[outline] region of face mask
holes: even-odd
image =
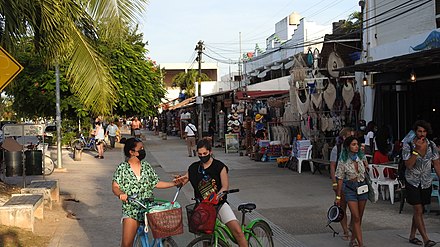
[[[99,125],[101,123],[99,122],[95,122],[95,125]]]
[[[143,150],[139,150],[138,152],[139,154],[140,155],[136,156],[140,161],[144,159],[146,156],[146,151],[142,149]]]
[[[207,163],[211,157],[211,155],[209,154],[205,156],[199,156],[200,161],[203,163]]]

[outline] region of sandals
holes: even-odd
[[[427,240],[429,241],[425,242],[424,247],[431,247],[436,245],[436,242],[435,242],[431,240]]]
[[[359,245],[356,240],[351,241],[349,243],[349,247],[358,247]]]
[[[419,239],[415,237],[411,239],[409,239],[409,243],[410,243],[417,245],[421,245],[419,246],[423,245],[423,242]]]
[[[345,233],[343,234],[345,235],[341,236],[342,240],[347,241],[351,240],[350,239],[350,234],[349,233]]]

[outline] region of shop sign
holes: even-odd
[[[226,153],[238,153],[239,149],[239,134],[237,133],[233,134],[225,134],[225,143]]]

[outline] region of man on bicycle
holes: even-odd
[[[175,182],[185,185],[189,180],[194,190],[194,196],[201,201],[214,192],[218,194],[229,189],[228,167],[222,162],[213,158],[212,155],[212,150],[211,141],[207,139],[202,139],[197,144],[197,152],[200,160],[191,164],[186,174],[182,176],[178,176],[175,180]],[[233,234],[240,247],[247,247],[248,245],[239,223],[234,213],[226,200],[226,195],[219,201],[218,218],[225,224],[226,224]]]

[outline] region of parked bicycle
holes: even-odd
[[[82,133],[80,134],[80,138],[75,139],[72,141],[71,142],[70,146],[74,151],[74,149],[78,149],[93,150],[97,152],[98,151],[97,148],[96,142],[97,140],[93,137],[86,139]],[[104,151],[108,150],[107,149],[107,144],[103,139]]]
[[[245,217],[246,213],[249,213],[256,209],[256,204],[252,203],[243,203],[238,206],[238,210],[242,212],[241,227],[246,239],[248,242],[250,247],[273,247],[273,234],[272,230],[267,222],[260,218],[252,220],[246,225],[245,222]],[[190,242],[187,247],[199,246],[203,247],[208,246],[212,246],[229,247],[233,244],[237,244],[237,242],[229,228],[217,218],[215,224],[212,234],[193,232],[199,236]],[[218,203],[219,198],[227,194],[238,192],[238,188],[233,190],[225,191],[216,195],[215,193],[206,200],[205,198],[204,202],[215,204]],[[191,218],[196,204],[191,204],[186,207],[188,215],[188,222]],[[189,222],[187,223],[190,225],[193,223]],[[190,231],[191,233],[191,226]]]
[[[176,247],[178,246],[172,237],[167,234],[173,235],[183,233],[182,216],[182,212],[180,206],[177,202],[175,202],[180,191],[179,187],[172,202],[155,198],[138,199],[136,194],[129,197],[127,201],[138,204],[146,210],[144,215],[145,221],[140,223],[134,241],[133,247]],[[148,232],[152,232],[153,237],[149,236]],[[156,238],[153,236],[160,236]]]

